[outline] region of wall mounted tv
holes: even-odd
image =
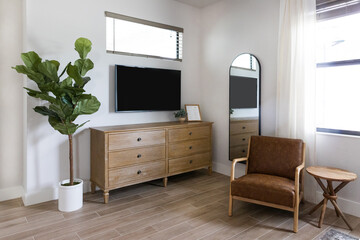
[[[230,76],[230,108],[236,109],[241,108],[257,108],[257,78],[244,77],[240,76]]]
[[[115,106],[115,112],[132,111],[162,111],[179,110],[181,106],[181,71],[168,69],[147,68],[127,66],[115,65],[115,87],[116,91],[115,96],[116,101]]]

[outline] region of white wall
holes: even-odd
[[[201,99],[199,63],[199,20],[199,9],[188,6],[178,2],[166,0],[76,0],[64,0],[60,1],[50,0],[26,0],[26,34],[24,38],[26,50],[34,50],[44,59],[58,59],[63,67],[70,61],[77,59],[77,54],[74,50],[74,41],[79,37],[87,37],[93,42],[93,49],[88,56],[95,64],[95,69],[89,72],[93,80],[87,84],[86,90],[96,96],[102,104],[100,110],[92,116],[79,116],[78,123],[90,119],[91,121],[78,131],[75,137],[74,145],[75,155],[75,176],[85,180],[85,191],[89,191],[88,182],[90,175],[90,137],[88,128],[92,126],[114,125],[175,120],[171,112],[114,113],[114,64],[118,64],[153,67],[177,69],[182,70],[182,104],[191,103],[199,103]],[[67,137],[54,131],[47,122],[47,118],[36,113],[31,109],[42,102],[29,98],[27,110],[27,164],[25,184],[26,192],[24,199],[26,205],[57,198],[57,183],[62,179],[68,178],[68,152]],[[184,28],[183,62],[107,54],[105,48],[106,44],[105,33],[105,11],[117,13]],[[204,119],[210,119],[205,113]]]
[[[0,201],[20,197],[23,192],[22,184],[23,168],[23,92],[22,86],[23,84],[23,77],[16,73],[11,67],[21,63],[20,56],[22,45],[22,0],[0,0],[0,44],[1,48],[0,55]]]
[[[318,133],[316,136],[316,149],[317,165],[334,167],[344,169],[355,173],[360,177],[360,163],[359,159],[360,155],[360,137],[331,134]],[[350,183],[339,192],[337,201],[341,209],[345,212],[360,217],[360,180],[355,181]],[[317,202],[323,199],[322,191],[319,186],[316,195]],[[334,188],[340,183],[338,182],[334,182]],[[328,203],[329,208],[333,206]]]
[[[213,129],[213,158],[214,170],[229,175],[231,162],[228,159],[229,118],[228,114],[229,100],[229,68],[234,59],[241,53],[250,53],[256,56],[260,63],[261,67],[261,127],[262,135],[275,135],[276,79],[276,68],[279,10],[279,0],[225,0],[212,5],[202,10],[201,24],[201,86],[202,90],[201,109],[203,113],[207,118],[215,122]]]

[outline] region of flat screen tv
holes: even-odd
[[[116,100],[115,109],[116,112],[131,111],[162,111],[179,110],[181,106],[181,71],[168,69],[147,68],[119,65],[115,65],[115,87],[116,91],[115,96]]]
[[[241,108],[257,108],[257,78],[244,77],[240,76],[230,76],[230,108],[236,109]]]

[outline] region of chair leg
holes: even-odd
[[[233,208],[233,200],[231,194],[229,197],[229,214],[228,212],[229,216],[232,216]]]
[[[294,211],[293,227],[293,230],[296,234],[298,231],[298,225],[299,209],[299,204],[296,204]]]

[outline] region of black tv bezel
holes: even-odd
[[[182,101],[181,96],[181,70],[176,69],[162,68],[145,67],[139,66],[123,65],[119,64],[115,64],[115,79],[114,77],[115,83],[115,113],[123,113],[142,112],[153,112],[176,111],[181,109],[181,105]],[[118,110],[118,100],[117,87],[118,83],[117,78],[118,71],[117,70],[117,66],[127,67],[132,68],[151,69],[169,70],[176,71],[180,72],[180,88],[179,86],[180,94],[180,99],[179,109],[173,110],[174,109],[168,110]]]

